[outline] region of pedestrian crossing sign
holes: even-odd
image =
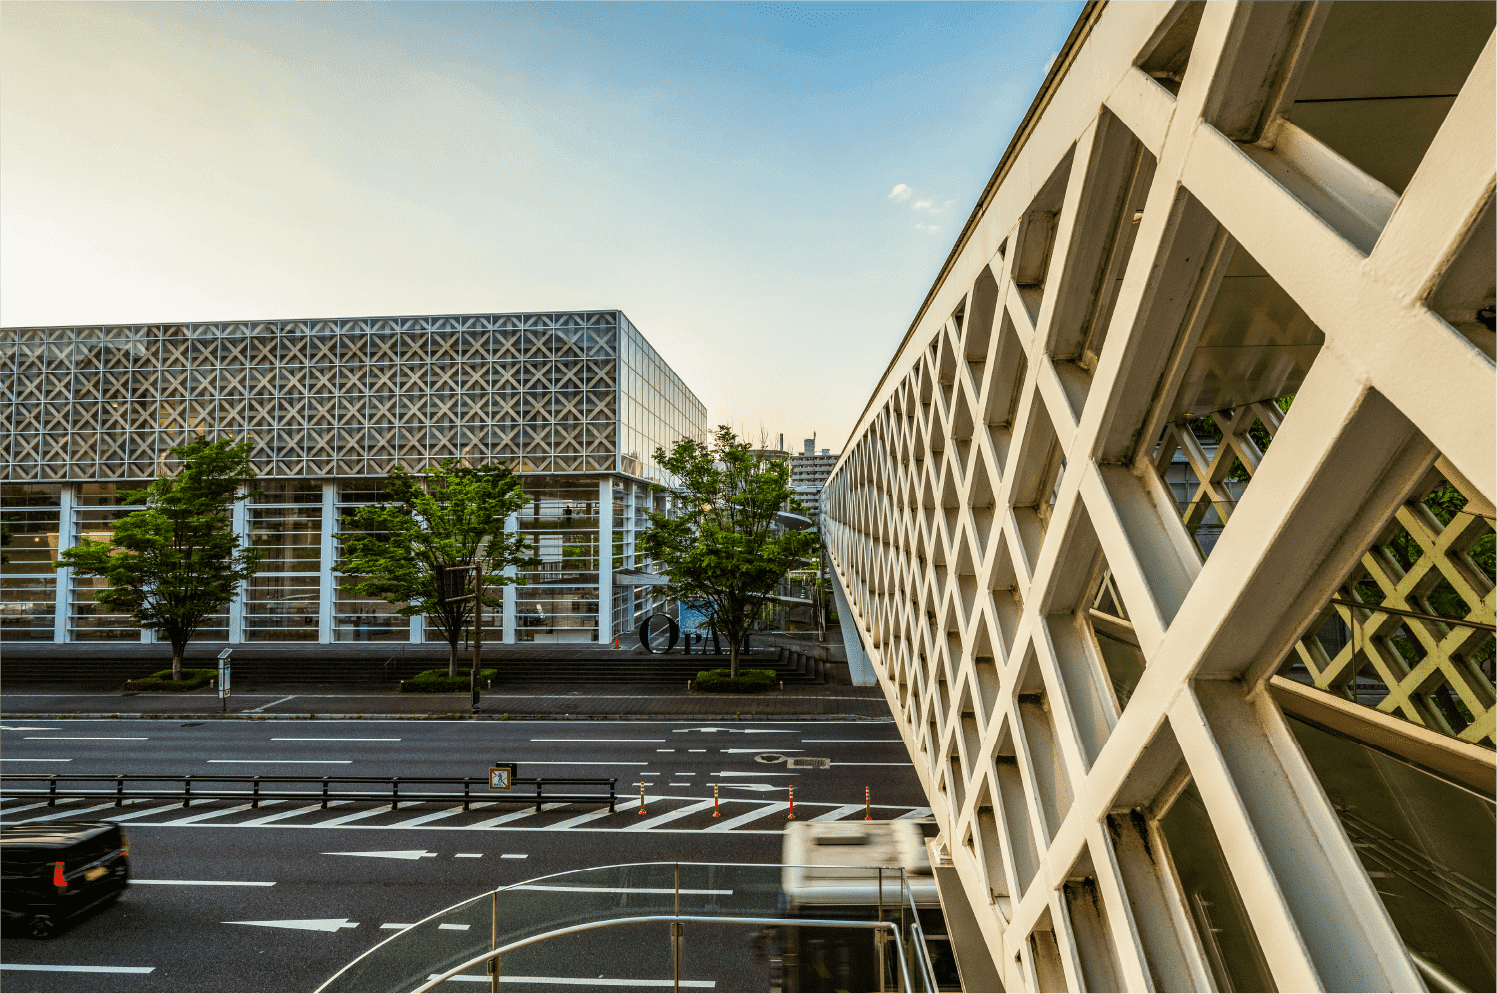
[[[511,791],[516,775],[516,763],[494,765],[489,768],[489,790],[494,791]]]

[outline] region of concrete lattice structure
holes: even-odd
[[[853,432],[823,496],[827,545],[854,621],[942,826],[941,838],[1009,990],[1399,990],[1492,988],[1493,586],[1490,565],[1497,428],[1493,367],[1494,7],[1487,3],[1131,3],[1087,6]]]
[[[106,614],[92,598],[102,580],[76,578],[51,562],[81,536],[104,539],[124,512],[118,494],[172,468],[168,449],[197,434],[252,441],[259,494],[236,505],[235,528],[267,556],[232,606],[199,629],[200,641],[415,641],[436,637],[389,606],[339,589],[337,534],[344,512],[381,499],[378,481],[397,464],[416,472],[449,458],[471,463],[504,462],[521,474],[529,503],[510,526],[530,535],[541,566],[504,591],[505,605],[485,612],[489,640],[610,642],[666,603],[634,575],[652,567],[636,555],[634,538],[663,500],[649,488],[661,476],[652,454],[682,437],[706,437],[706,409],[621,311],[375,317],[307,320],[0,329],[0,421],[7,429],[0,467],[0,521],[7,531],[0,571],[0,639],[62,642],[144,638],[128,616]]]

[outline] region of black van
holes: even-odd
[[[129,883],[128,839],[118,825],[106,822],[60,821],[34,825],[0,826],[0,913],[7,930],[17,926],[33,938],[46,939],[60,932],[68,920],[119,897]]]

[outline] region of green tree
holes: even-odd
[[[253,574],[262,553],[242,543],[232,530],[232,506],[255,475],[250,464],[251,442],[210,441],[201,437],[169,450],[182,461],[178,474],[157,479],[144,489],[120,494],[128,504],[144,503],[144,508],[125,515],[115,524],[112,541],[83,540],[60,556],[55,565],[71,567],[78,575],[104,577],[112,588],[95,592],[94,599],[112,611],[132,614],[140,627],[153,630],[171,644],[173,680],[180,680],[185,649],[203,619],[219,611],[233,599],[238,585]]]
[[[449,676],[456,676],[457,645],[474,611],[474,601],[451,602],[448,598],[472,592],[472,572],[464,572],[452,587],[444,589],[442,578],[459,567],[481,566],[483,587],[525,583],[522,579],[503,575],[504,567],[534,563],[523,535],[504,533],[504,521],[526,503],[518,477],[503,465],[461,466],[451,458],[418,477],[398,466],[383,483],[390,500],[346,514],[343,524],[354,529],[337,535],[343,544],[339,574],[363,578],[342,584],[343,589],[399,605],[402,616],[425,615],[449,644]],[[484,604],[500,603],[484,594]]]
[[[730,675],[738,676],[740,647],[753,622],[760,617],[782,578],[814,552],[820,539],[813,533],[788,529],[776,519],[780,512],[794,507],[787,462],[763,458],[727,426],[718,427],[709,445],[690,439],[678,440],[669,455],[657,448],[655,458],[677,481],[675,486],[662,488],[674,497],[672,512],[650,514],[650,529],[638,540],[643,553],[662,563],[671,580],[665,589],[669,596],[702,603],[713,627],[730,642]]]

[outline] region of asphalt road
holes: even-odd
[[[621,799],[616,813],[591,803],[535,806],[483,797],[466,812],[453,802],[385,804],[336,800],[325,810],[310,800],[266,801],[254,810],[238,799],[191,804],[144,800],[116,808],[81,799],[49,809],[7,787],[0,818],[7,825],[48,818],[116,819],[130,832],[133,885],[120,902],[47,942],[7,936],[0,947],[0,974],[8,991],[310,991],[373,945],[421,919],[490,889],[578,868],[659,860],[778,863],[790,784],[800,818],[863,818],[864,786],[872,787],[875,818],[916,817],[928,812],[914,773],[890,723],[832,721],[754,723],[330,721],[204,722],[6,719],[0,729],[4,773],[193,775],[202,790],[213,775],[483,776],[493,762],[516,762],[521,776],[617,777]],[[642,989],[637,981],[669,979],[666,925],[639,933],[561,942],[510,963],[504,990]],[[764,989],[745,929],[725,928],[687,943],[688,976],[716,979],[715,990]],[[789,769],[785,757],[829,759],[826,769]],[[639,908],[638,892],[622,886],[603,899]],[[431,933],[438,940],[472,943],[462,929]],[[713,783],[720,784],[722,818],[712,818]],[[644,783],[646,815],[638,814],[639,784]],[[469,930],[487,929],[487,908]],[[522,976],[570,983],[517,982]]]

